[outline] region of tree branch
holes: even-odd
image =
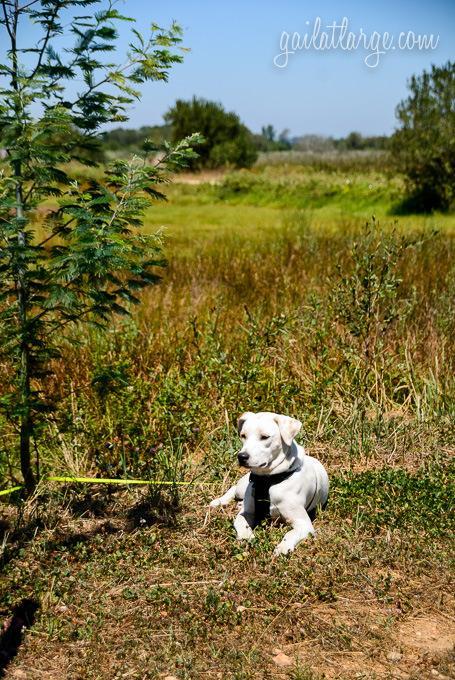
[[[48,44],[51,34],[52,26],[55,19],[58,13],[62,6],[59,1],[54,5],[54,9],[48,21],[48,26],[46,34],[43,40],[43,45],[40,51],[37,64],[31,75],[29,76],[29,80],[33,79],[38,71],[41,65],[45,50]]]
[[[36,247],[39,248],[46,244],[47,243],[56,236],[57,236],[72,222],[77,218],[73,217],[72,218],[62,225],[54,232],[49,236],[39,243]]]
[[[24,11],[33,5],[40,1],[41,0],[30,0],[32,1],[25,5],[22,5],[24,6],[18,8],[18,12],[20,13]]]
[[[13,40],[13,36],[9,22],[9,18],[6,9],[6,4],[5,0],[1,0],[2,9],[3,9],[4,18],[4,22],[11,40],[12,42]]]

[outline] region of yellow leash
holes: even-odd
[[[16,486],[11,488],[3,490],[0,491],[0,496],[7,495],[13,493],[13,492],[22,488],[24,488],[21,486]]]
[[[159,481],[155,480],[121,479],[98,478],[78,477],[69,477],[51,476],[46,478],[46,481],[65,482],[91,483],[114,484],[131,484],[168,485],[188,485],[192,482],[180,481]]]
[[[185,481],[150,480],[128,479],[93,478],[87,477],[52,476],[49,476],[43,481],[63,483],[71,483],[73,482],[87,484],[106,484],[129,485],[153,485],[186,486],[191,484],[191,482]],[[15,486],[8,489],[0,490],[0,496],[8,495],[23,488],[21,484],[20,486]]]

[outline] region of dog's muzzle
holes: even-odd
[[[248,467],[248,463],[249,455],[246,453],[240,452],[238,455],[238,459],[239,465],[246,467]]]

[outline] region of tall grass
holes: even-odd
[[[299,150],[264,152],[260,153],[256,163],[256,167],[283,165],[297,165],[329,172],[374,170],[383,172],[386,168],[393,171],[390,155],[385,151],[368,149],[370,150],[360,150],[338,151],[334,150],[320,151]]]
[[[55,365],[56,376],[47,383],[55,408],[40,439],[41,468],[89,474],[191,476],[195,474],[223,474],[230,466],[235,444],[233,421],[242,410],[266,409],[295,415],[304,421],[303,439],[334,465],[350,466],[399,461],[412,467],[428,454],[441,452],[455,444],[453,423],[455,414],[454,269],[455,242],[451,233],[435,234],[427,228],[402,229],[371,222],[359,228],[359,220],[346,216],[336,224],[313,219],[313,213],[302,209],[275,213],[276,224],[262,230],[260,225],[213,229],[209,237],[190,225],[188,234],[181,227],[170,242],[169,267],[160,286],[148,292],[130,318],[113,321],[107,333],[70,334],[64,358]],[[188,201],[222,216],[225,204],[197,188],[182,189],[182,222]],[[14,432],[7,431],[0,448],[2,477],[17,477],[17,461],[11,446]]]

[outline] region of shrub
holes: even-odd
[[[434,209],[447,210],[454,204],[455,192],[455,62],[448,62],[443,67],[432,66],[431,72],[424,71],[420,76],[413,76],[409,83],[410,96],[398,105],[396,114],[400,124],[392,139],[391,149],[399,168],[407,176],[410,201],[415,209],[429,211]]]
[[[199,157],[191,163],[194,169],[203,167],[214,168],[227,165],[238,167],[249,167],[256,161],[257,153],[251,133],[241,122],[237,114],[233,112],[226,112],[221,104],[194,97],[191,101],[177,100],[176,104],[165,114],[165,121],[172,126],[172,139],[176,140],[188,134],[199,132],[204,136],[205,141],[198,149]]]

